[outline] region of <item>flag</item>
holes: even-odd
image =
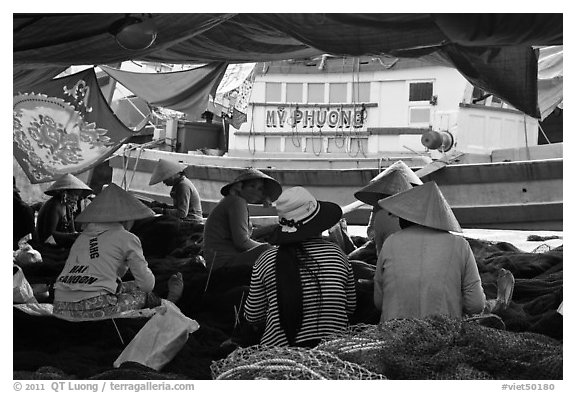
[[[235,108],[234,107],[233,112],[231,118],[227,120],[234,128],[239,129],[243,123],[247,121],[247,116],[245,113],[241,112]]]
[[[134,134],[115,115],[104,98],[98,85],[95,70],[91,68],[75,74],[41,83],[14,94],[13,109],[13,154],[32,184],[53,181],[65,173],[76,174],[81,173],[96,166],[107,158]]]

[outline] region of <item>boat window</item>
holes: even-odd
[[[303,84],[301,83],[287,83],[286,86],[286,102],[289,103],[302,103],[303,101]]]
[[[281,138],[279,137],[266,137],[265,140],[265,151],[268,152],[280,152],[281,150]]]
[[[266,83],[265,92],[265,98],[266,102],[278,103],[281,102],[281,83],[274,83],[268,82]]]
[[[433,82],[418,82],[416,83],[410,83],[409,97],[409,101],[429,101],[432,99],[433,91]]]
[[[352,83],[352,102],[359,103],[365,103],[370,102],[370,82],[362,82],[360,83]]]
[[[346,152],[347,148],[347,142],[345,137],[337,137],[335,138],[328,138],[327,140],[328,144],[327,148],[327,152],[330,153]]]
[[[329,83],[329,103],[348,103],[347,96],[347,83]]]
[[[426,107],[413,107],[411,108],[410,109],[410,123],[429,123],[430,121],[430,112],[431,114],[430,108]]]
[[[301,153],[302,151],[302,138],[294,136],[289,136],[291,137],[285,137],[285,141],[284,152],[292,153],[294,152]]]
[[[318,137],[309,137],[307,138],[306,139],[306,143],[305,152],[309,153],[313,153],[317,155],[323,153],[324,151],[324,138]]]
[[[354,154],[360,154],[365,155],[368,151],[368,139],[366,138],[350,138],[350,140],[349,153]]]
[[[325,101],[324,97],[324,92],[325,84],[323,83],[309,83],[308,86],[308,103],[324,103]]]

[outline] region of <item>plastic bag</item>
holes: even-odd
[[[32,287],[26,279],[20,267],[14,264],[15,273],[13,275],[13,304],[32,303],[36,303],[37,301],[34,295]]]
[[[114,362],[114,367],[118,367],[123,363],[129,361],[139,363],[158,371],[165,365],[173,359],[187,341],[189,334],[199,329],[199,324],[195,321],[187,317],[172,303],[163,299],[161,307],[165,307],[166,311],[155,314],[141,329]]]
[[[13,258],[18,266],[24,266],[36,263],[42,263],[42,257],[40,253],[27,243],[29,237],[23,237],[18,243],[19,248],[13,254]]]

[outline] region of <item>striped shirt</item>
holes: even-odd
[[[346,256],[336,244],[320,239],[313,239],[302,242],[303,246],[308,253],[317,263],[319,268],[316,273],[320,283],[321,297],[319,296],[315,281],[303,268],[299,269],[302,283],[303,313],[302,325],[294,340],[296,344],[311,340],[321,339],[345,329],[348,324],[348,317],[352,315],[356,306],[355,282],[351,266]],[[261,341],[261,345],[280,346],[288,346],[288,341],[280,324],[277,298],[275,268],[275,263],[277,248],[273,248],[264,252],[255,263],[252,273],[249,293],[245,306],[245,316],[248,322],[254,323],[265,321],[265,330]]]

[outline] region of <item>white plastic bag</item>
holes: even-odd
[[[37,301],[34,296],[34,294],[31,286],[25,277],[20,267],[14,264],[13,266],[18,270],[13,274],[13,304],[32,303],[36,303]]]
[[[189,334],[199,329],[199,324],[195,321],[187,317],[172,303],[163,299],[161,307],[165,307],[167,311],[156,313],[141,329],[114,362],[114,367],[118,367],[123,363],[128,361],[137,362],[158,371],[165,365],[172,360],[185,344]]]
[[[19,249],[13,252],[13,258],[16,264],[20,266],[25,266],[36,263],[42,263],[42,257],[40,252],[34,249],[27,242],[29,237],[23,237],[18,243]]]

